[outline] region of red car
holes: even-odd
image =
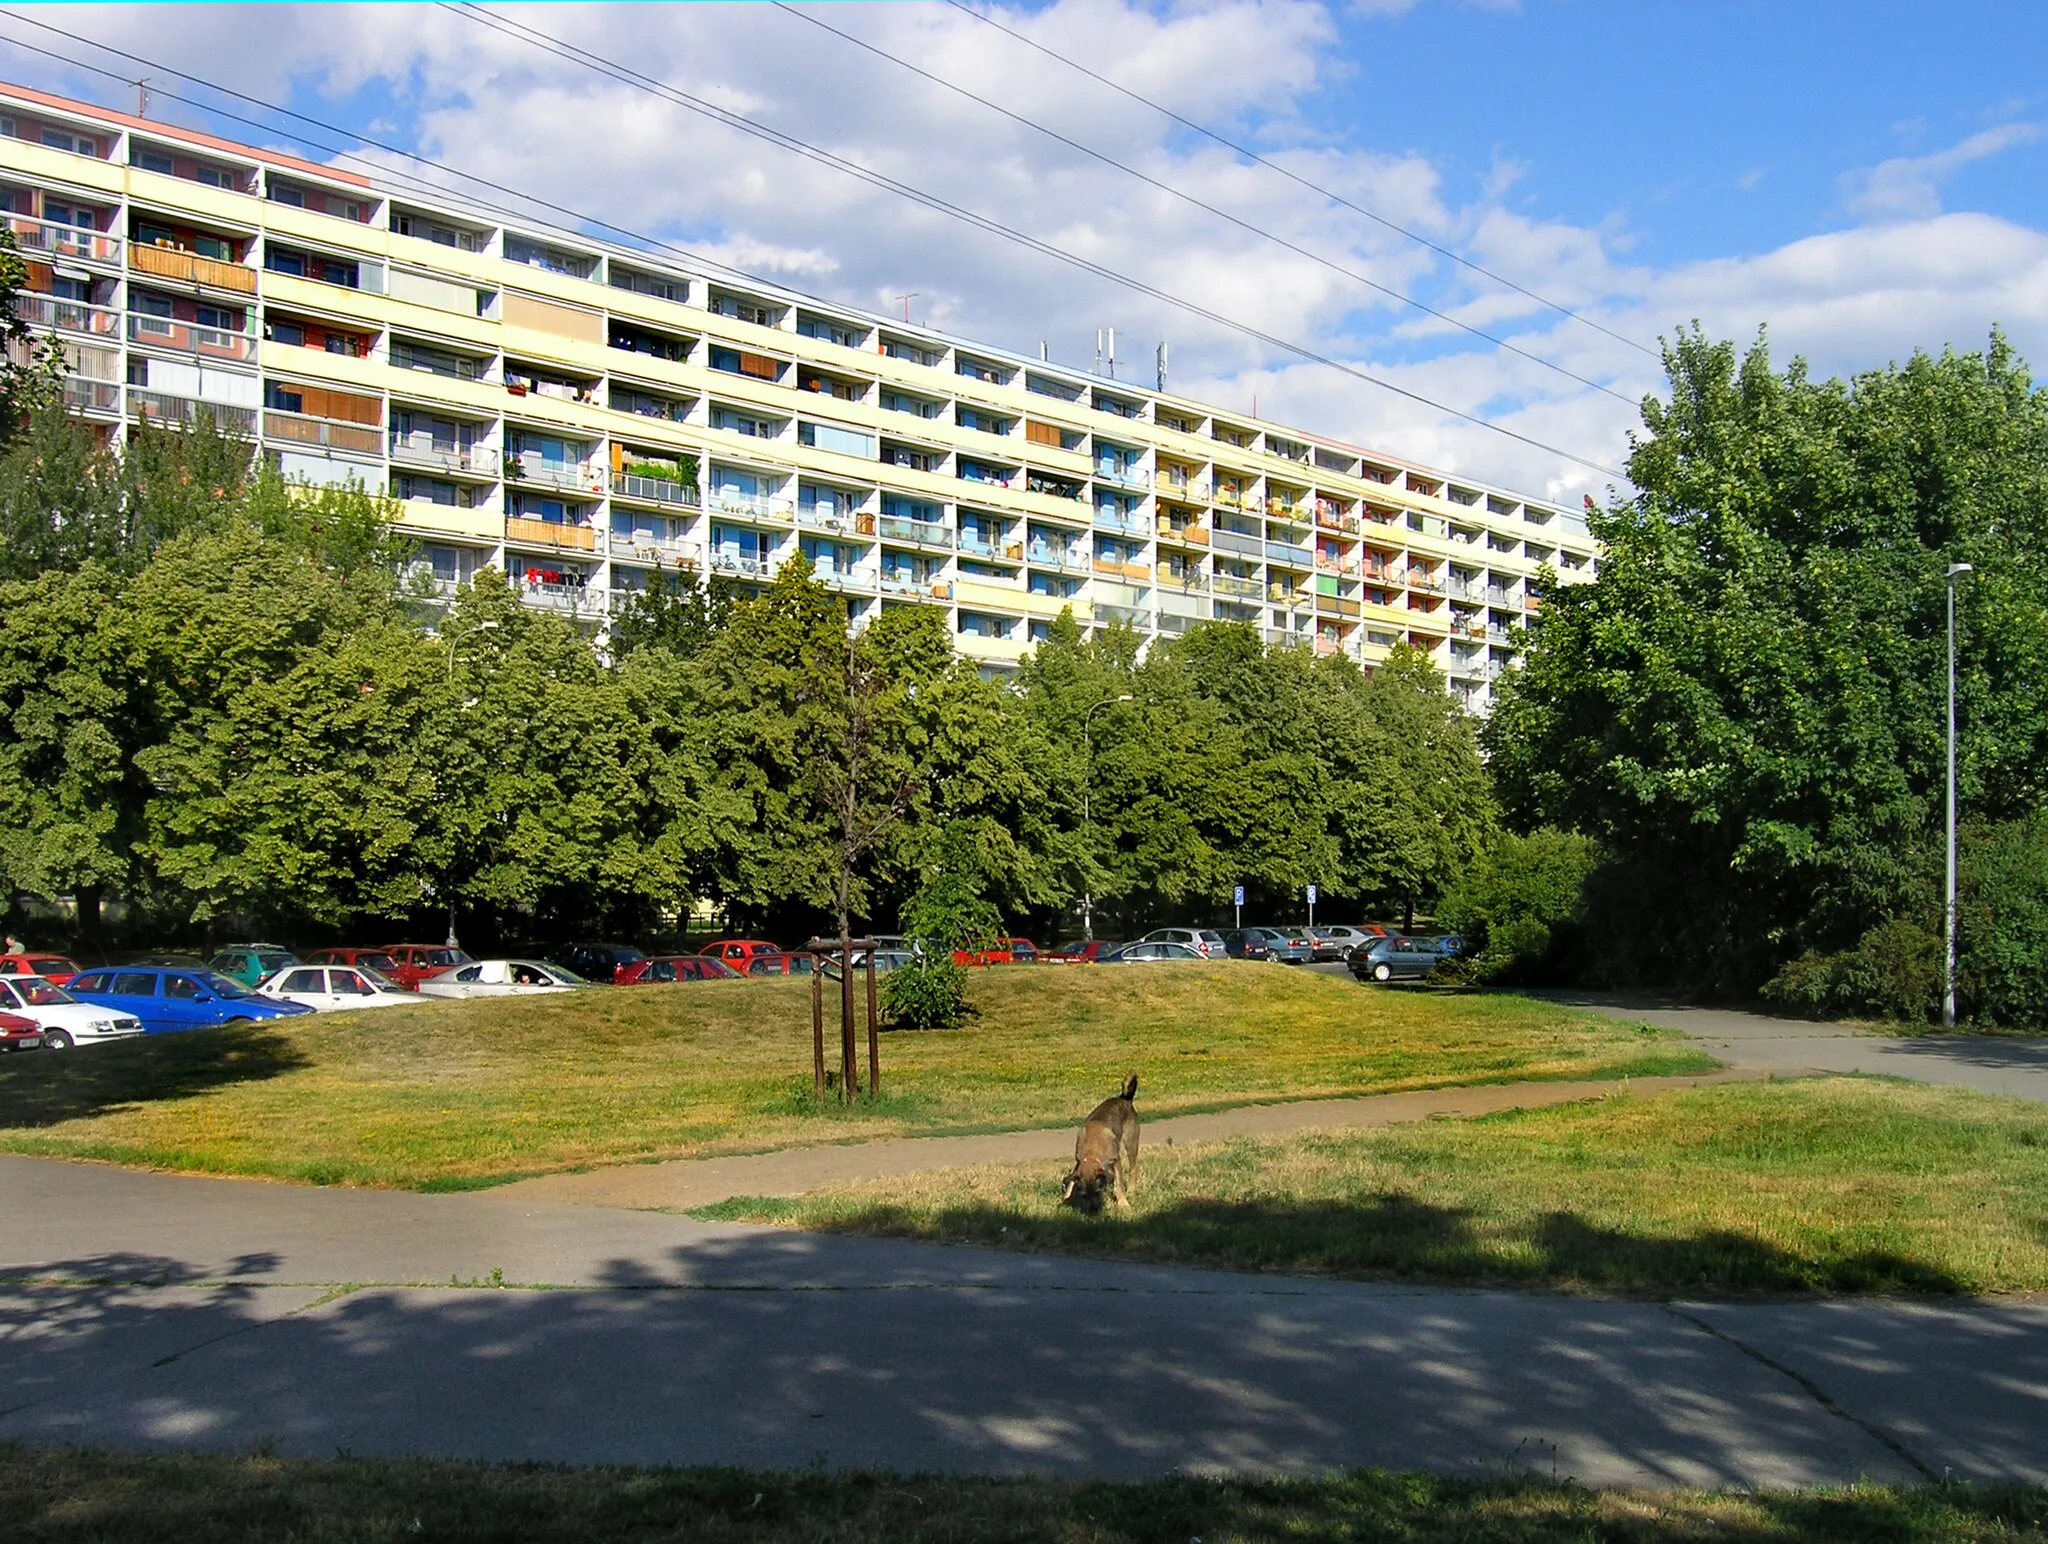
[[[1012,963],[1012,941],[1006,938],[976,940],[963,948],[957,948],[952,952],[955,963],[962,966],[987,966],[1002,963]]]
[[[1093,939],[1044,956],[1047,963],[1084,964],[1099,963],[1103,957],[1121,947],[1119,943],[1109,940]]]
[[[1034,942],[1027,938],[1013,937],[1008,940],[1012,963],[1037,962],[1041,956]]]
[[[42,1048],[44,1043],[42,1026],[35,1020],[14,1013],[0,1013],[0,1052],[24,1051]]]
[[[685,956],[650,957],[621,967],[614,982],[619,985],[668,983],[695,980],[736,979],[740,973],[723,960],[702,956]]]
[[[59,986],[65,985],[79,969],[76,963],[65,957],[53,954],[29,952],[20,954],[0,955],[0,976],[40,976]]]
[[[392,963],[389,968],[379,967],[392,980],[406,989],[417,991],[422,980],[454,966],[470,963],[472,957],[462,950],[444,945],[398,944],[374,951],[389,957]]]
[[[301,956],[300,963],[304,965],[363,967],[373,970],[396,982],[398,963],[389,950],[362,948],[324,948]]]
[[[746,963],[744,974],[750,977],[783,976],[810,976],[817,973],[817,961],[815,956],[806,952],[798,951],[771,955],[757,955]]]
[[[778,954],[783,952],[777,944],[757,940],[722,940],[708,945],[698,951],[700,956],[722,960],[743,970],[746,963],[759,956]]]

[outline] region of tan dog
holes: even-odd
[[[1120,1095],[1103,1101],[1088,1116],[1077,1136],[1074,1167],[1066,1179],[1062,1203],[1093,1215],[1101,1210],[1106,1190],[1120,1207],[1129,1207],[1128,1186],[1136,1171],[1139,1145],[1139,1120],[1133,1104],[1138,1084],[1135,1072],[1127,1076]]]

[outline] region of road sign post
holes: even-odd
[[[1314,911],[1318,895],[1317,885],[1312,884],[1307,886],[1306,893],[1308,912],[1308,927],[1312,929],[1314,925]]]
[[[1242,924],[1242,907],[1244,902],[1245,888],[1242,884],[1234,886],[1234,898],[1235,926],[1241,930]]]

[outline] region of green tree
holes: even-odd
[[[1589,516],[1607,551],[1597,583],[1551,587],[1525,666],[1507,677],[1485,736],[1505,802],[1516,819],[1589,832],[1616,858],[1601,882],[1612,971],[1629,976],[1748,992],[1800,951],[1846,949],[1886,917],[1936,915],[1943,756],[1944,570],[1959,561],[1978,570],[1961,589],[1962,802],[1982,819],[2010,819],[2040,805],[2048,769],[2048,408],[2001,336],[1983,354],[1926,356],[1848,381],[1812,382],[1800,363],[1777,375],[1761,341],[1744,356],[1693,331],[1667,351],[1671,400],[1651,403],[1628,469],[1637,493]]]

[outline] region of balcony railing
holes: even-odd
[[[883,515],[878,522],[882,538],[950,548],[953,544],[953,533],[944,525],[914,520],[897,516]]]
[[[690,508],[698,507],[700,500],[698,487],[666,479],[634,474],[614,473],[610,481],[613,496]]]
[[[1182,544],[1208,546],[1210,537],[1207,529],[1190,525],[1175,526],[1163,519],[1158,522],[1157,533],[1160,539]]]
[[[612,557],[651,562],[664,562],[695,567],[702,562],[703,548],[701,543],[679,537],[657,536],[650,532],[624,532],[614,531],[609,534],[608,549]]]
[[[1242,489],[1219,484],[1215,487],[1213,497],[1216,504],[1235,509],[1248,509],[1257,508],[1259,501],[1257,496]]]
[[[206,258],[174,248],[154,246],[130,246],[129,264],[135,270],[163,279],[188,283],[250,295],[257,291],[256,271],[242,265]]]
[[[1093,516],[1093,523],[1097,529],[1139,537],[1150,537],[1153,533],[1152,524],[1138,515],[1122,515],[1097,509]]]
[[[1212,531],[1212,542],[1216,550],[1256,558],[1263,556],[1264,544],[1260,537],[1224,528],[1217,528]]]
[[[1150,565],[1127,563],[1098,557],[1093,560],[1092,570],[1095,574],[1107,577],[1115,577],[1149,583],[1153,572]]]
[[[1163,497],[1190,502],[1208,502],[1213,492],[1212,485],[1204,479],[1183,477],[1178,478],[1162,473],[1156,478],[1154,486]]]
[[[1338,557],[1327,556],[1319,552],[1316,557],[1315,566],[1319,572],[1338,574],[1347,577],[1358,577],[1361,572],[1360,565],[1356,559],[1346,559]]]
[[[493,448],[482,446],[463,447],[452,443],[437,444],[428,432],[414,431],[408,434],[393,434],[389,442],[389,456],[393,462],[456,473],[496,478],[500,465],[499,452]]]
[[[255,353],[255,341],[251,334],[197,326],[179,320],[146,315],[130,314],[127,329],[131,341],[160,349],[193,354],[201,358],[240,361],[252,359]]]
[[[521,598],[529,605],[574,616],[603,617],[608,609],[608,595],[606,591],[582,585],[532,580],[521,585]]]
[[[118,382],[67,376],[62,383],[63,406],[72,411],[119,413],[121,405],[121,388]]]
[[[1026,561],[1033,566],[1049,568],[1062,571],[1087,569],[1092,561],[1086,554],[1074,554],[1034,544],[1027,552]]]
[[[1153,486],[1153,474],[1139,467],[1121,468],[1099,462],[1094,469],[1094,476],[1097,481],[1106,482],[1119,486],[1136,489],[1145,489]]]
[[[513,453],[506,463],[508,480],[579,493],[602,494],[605,490],[605,478],[593,463],[546,460],[534,451]]]
[[[1024,546],[1022,542],[994,543],[985,541],[962,534],[958,541],[958,550],[965,554],[998,560],[1021,561],[1024,556]]]
[[[595,551],[597,543],[594,529],[586,525],[574,525],[524,517],[513,516],[506,519],[506,540],[514,542],[551,547],[566,550]]]
[[[1485,597],[1490,604],[1511,607],[1519,606],[1519,598],[1508,588],[1497,586],[1487,586]]]
[[[1446,590],[1445,581],[1440,578],[1411,570],[1406,580],[1410,589],[1441,595]]]
[[[1313,565],[1313,553],[1308,547],[1268,540],[1265,545],[1265,554],[1269,561],[1284,563],[1290,566],[1305,568]]]
[[[818,568],[814,572],[814,578],[828,587],[844,591],[854,591],[862,593],[874,593],[879,585],[876,572],[856,569],[843,570]]]
[[[851,511],[839,512],[799,506],[797,513],[797,524],[806,529],[821,531],[837,535],[871,537],[876,534],[876,518],[872,513]]]
[[[722,548],[713,552],[710,558],[710,567],[715,571],[744,578],[763,579],[771,577],[777,565],[773,558],[745,556]]]
[[[714,512],[766,521],[793,522],[794,506],[791,501],[772,499],[764,495],[743,493],[729,489],[717,489],[706,496],[705,507]]]
[[[951,600],[952,595],[951,582],[929,578],[919,578],[899,570],[883,571],[879,581],[879,589],[884,594],[927,599]]]
[[[202,414],[210,416],[218,427],[253,437],[256,429],[256,413],[254,409],[202,400],[175,394],[130,387],[127,394],[129,412],[136,417],[169,427],[186,427],[195,423]]]
[[[121,325],[120,314],[113,309],[31,293],[17,293],[14,299],[15,315],[31,326],[108,337],[118,337]]]
[[[267,409],[263,417],[263,432],[266,438],[369,455],[377,455],[383,443],[383,431],[377,427]]]
[[[120,237],[59,223],[18,216],[7,216],[7,228],[12,232],[18,249],[25,253],[55,258],[111,263],[120,262],[124,244]]]
[[[1319,527],[1351,534],[1360,533],[1361,525],[1357,517],[1341,510],[1329,509],[1319,505],[1316,511],[1316,522]]]
[[[1212,583],[1214,591],[1220,594],[1255,599],[1263,597],[1267,588],[1259,581],[1226,574],[1219,574],[1213,577]]]

